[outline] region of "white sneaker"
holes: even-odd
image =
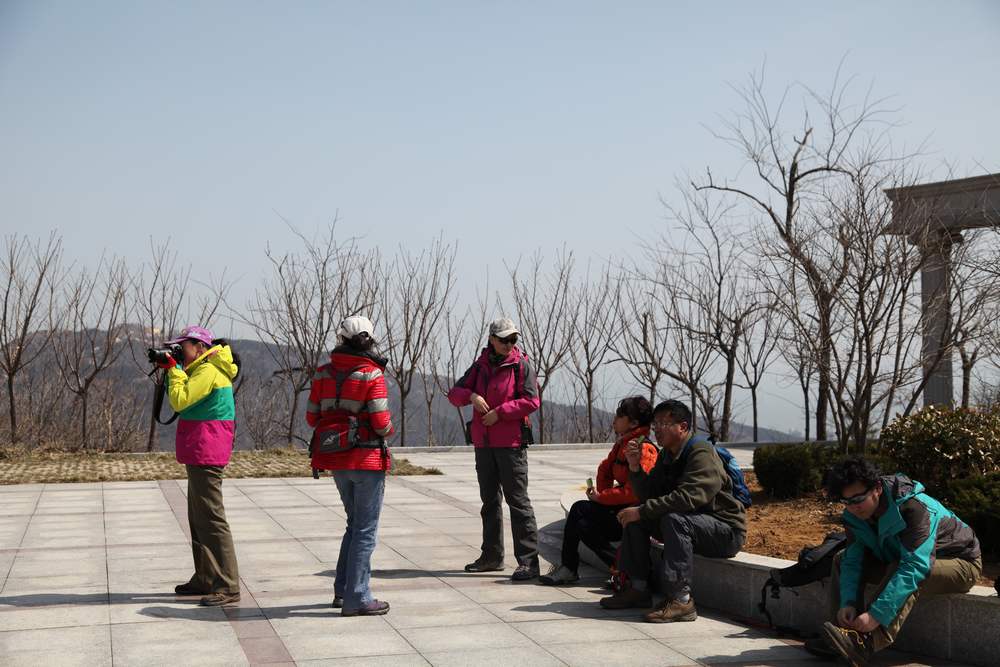
[[[579,581],[579,575],[563,565],[559,564],[551,567],[548,573],[539,577],[539,582],[544,585],[563,585]]]

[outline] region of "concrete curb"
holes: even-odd
[[[900,650],[926,656],[990,667],[1000,664],[1000,599],[990,587],[976,586],[967,594],[942,595],[922,599],[915,605],[894,647]],[[767,620],[758,608],[762,589],[772,570],[791,566],[794,561],[741,552],[731,559],[712,559],[696,556],[692,592],[699,605],[763,623]],[[793,589],[782,588],[778,599],[768,597],[766,606],[776,625],[793,628],[806,635],[814,634],[826,619],[828,604],[828,579]],[[581,490],[574,488],[564,492],[560,501],[565,513],[574,502],[585,498]],[[589,564],[603,570],[607,567],[581,544],[581,558]]]

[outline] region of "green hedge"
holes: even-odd
[[[882,457],[893,462],[897,470],[922,483],[932,495],[947,496],[949,487],[957,480],[974,478],[1000,471],[1000,411],[981,411],[928,407],[905,417],[897,417],[880,434],[879,450]]]
[[[754,450],[753,461],[753,468],[758,481],[766,493],[775,498],[786,499],[797,497],[821,489],[824,473],[839,458],[839,452],[835,446],[810,443],[762,446]]]
[[[946,497],[941,499],[958,517],[973,527],[980,541],[984,554],[995,556],[1000,554],[1000,472],[956,481],[949,486]]]

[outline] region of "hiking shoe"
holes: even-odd
[[[651,607],[653,603],[651,594],[648,590],[640,591],[633,588],[628,588],[609,597],[601,598],[600,605],[606,609],[615,610],[633,608],[647,608]]]
[[[860,633],[852,629],[842,628],[830,622],[825,622],[823,626],[823,633],[831,646],[854,667],[862,667],[868,663],[874,653],[873,644],[870,633]]]
[[[347,617],[358,616],[367,616],[384,615],[389,611],[390,607],[389,603],[375,599],[369,602],[365,603],[357,609],[353,610],[342,609],[341,616]]]
[[[332,607],[334,608],[338,608],[338,609],[343,607],[343,598],[341,597],[335,596],[332,602]]]
[[[193,586],[191,581],[175,586],[174,590],[177,595],[205,595],[210,592],[205,589]]]
[[[511,580],[516,581],[526,581],[539,577],[539,568],[537,564],[535,565],[519,565],[514,571],[511,576]]]
[[[572,583],[579,581],[579,575],[561,564],[552,566],[548,573],[539,577],[539,583],[546,585],[562,585]]]
[[[200,605],[209,607],[216,606],[220,606],[235,603],[240,601],[240,592],[232,593],[215,592],[201,598]]]
[[[464,570],[467,572],[485,572],[502,571],[504,568],[502,560],[498,561],[489,561],[482,557],[480,557],[475,561],[464,566]]]
[[[816,657],[829,660],[834,660],[840,657],[840,652],[831,647],[827,640],[822,637],[813,637],[805,641],[803,645],[804,650]]]
[[[694,621],[698,618],[693,598],[689,596],[689,600],[685,603],[674,599],[667,599],[657,608],[653,611],[648,613],[644,616],[646,622],[655,623],[683,622]]]

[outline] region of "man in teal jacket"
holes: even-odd
[[[823,636],[833,649],[855,666],[865,665],[874,653],[892,644],[918,597],[924,595],[967,592],[977,581],[982,569],[980,545],[972,529],[938,501],[924,493],[924,486],[900,474],[883,477],[872,463],[858,457],[848,459],[833,467],[827,474],[825,488],[830,497],[844,504],[843,520],[849,540],[848,547],[835,557],[832,572],[830,621],[823,625]],[[864,584],[878,585],[874,599],[865,607]]]

